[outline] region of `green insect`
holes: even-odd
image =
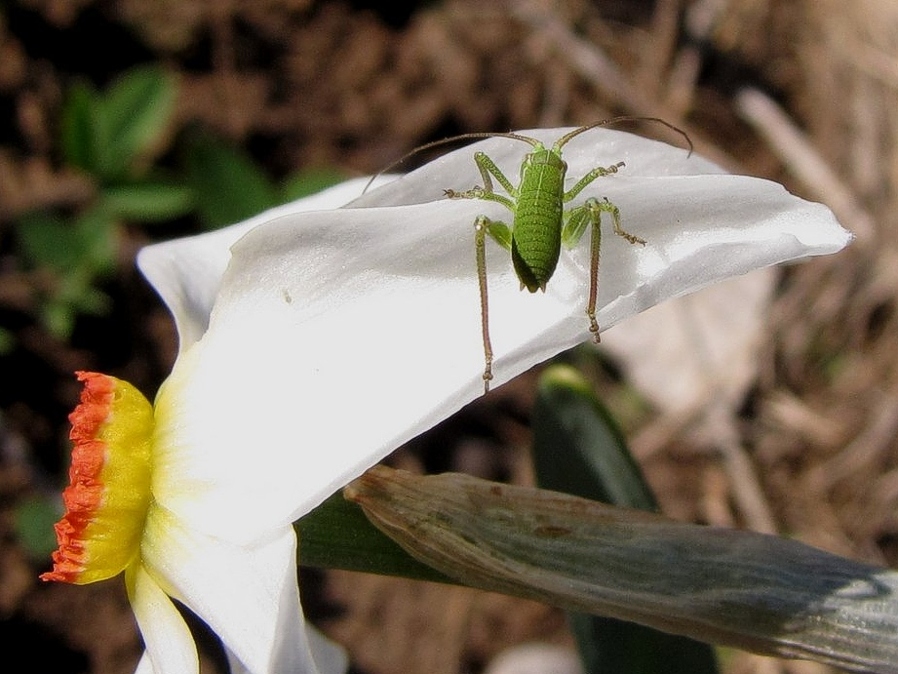
[[[562,148],[575,137],[594,128],[637,118],[623,117],[580,127],[562,136],[549,148],[537,139],[514,133],[468,133],[422,145],[404,157],[400,162],[419,151],[459,140],[499,137],[526,142],[533,148],[524,158],[520,168],[520,180],[516,186],[506,177],[491,158],[483,152],[475,152],[474,159],[484,184],[464,191],[445,189],[445,196],[454,199],[475,199],[499,203],[511,211],[512,225],[480,215],[474,221],[476,260],[479,284],[484,367],[482,377],[486,394],[493,376],[493,353],[489,330],[489,310],[486,263],[486,241],[487,235],[510,253],[515,271],[521,285],[532,293],[545,290],[554,273],[560,257],[562,243],[568,249],[577,245],[587,228],[591,226],[590,263],[590,284],[586,313],[594,340],[599,343],[599,326],[596,319],[599,256],[601,243],[601,221],[603,213],[611,217],[614,233],[633,244],[645,245],[645,240],[623,230],[619,208],[606,198],[589,197],[583,203],[571,208],[564,207],[597,178],[614,174],[624,167],[624,162],[593,168],[568,189],[564,188],[567,166],[562,156]],[[692,145],[685,133],[660,119],[638,118],[659,123],[685,136],[691,154]],[[494,191],[493,178],[503,188],[505,195]]]

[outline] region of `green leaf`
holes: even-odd
[[[340,492],[333,495],[318,507],[294,524],[299,540],[300,562],[303,566],[319,568],[334,568],[440,582],[452,582],[445,576],[416,560],[371,524],[358,506],[345,500]]]
[[[567,365],[556,365],[547,369],[541,378],[533,414],[534,447],[533,454],[539,487],[615,505],[652,511],[657,510],[657,503],[613,418],[577,371]],[[671,635],[635,623],[570,611],[569,618],[586,672],[612,671],[633,674],[714,674],[717,670],[714,652],[710,646],[685,637]]]
[[[278,204],[279,198],[276,190],[267,177],[244,152],[206,134],[199,134],[188,143],[185,165],[188,182],[193,188],[200,217],[207,228],[213,229],[240,221]]]
[[[34,212],[22,216],[17,222],[17,235],[24,254],[36,267],[46,266],[61,271],[71,270],[77,266],[84,254],[80,237],[73,223],[53,214],[41,212]]]
[[[0,326],[0,355],[8,355],[14,349],[17,340],[13,332]]]
[[[654,513],[616,507],[552,491],[491,482],[460,474],[420,475],[376,465],[343,489],[346,497],[359,504],[373,523],[414,556],[465,585],[525,597],[571,610],[632,621],[673,634],[768,655],[810,659],[858,671],[895,674],[898,652],[898,572],[840,557],[790,539],[752,532],[677,522]],[[713,671],[701,652],[676,645],[665,662],[655,650],[651,659],[652,672]],[[638,657],[625,660],[637,669],[644,665]],[[628,639],[645,647],[638,634]]]
[[[53,298],[49,298],[39,307],[39,316],[41,324],[46,328],[48,332],[61,340],[67,340],[71,335],[74,328],[75,318],[75,309],[70,303],[59,301]]]
[[[92,285],[94,279],[85,268],[81,268],[61,275],[58,279],[52,295],[43,298],[39,310],[40,320],[50,333],[62,340],[67,340],[71,335],[78,314],[102,315],[108,313],[112,305],[112,299],[102,291]]]
[[[629,451],[622,433],[608,411],[593,393],[589,384],[575,369],[565,365],[556,365],[546,369],[540,381],[533,413],[533,458],[540,486],[606,503],[652,511],[657,510],[657,503],[638,466]]]
[[[100,113],[96,94],[92,88],[86,84],[78,82],[73,85],[69,91],[61,112],[60,129],[60,142],[64,158],[70,164],[94,175],[98,175],[100,171],[98,155],[98,132],[96,127]]]
[[[17,536],[23,547],[31,558],[37,560],[46,560],[57,547],[57,542],[53,526],[63,513],[55,499],[37,497],[33,497],[20,502],[15,509],[14,516],[14,524]]]
[[[77,279],[73,279],[73,283],[69,284],[61,295],[59,300],[67,302],[73,311],[81,314],[102,315],[110,311],[112,304],[111,298],[104,292],[84,282],[79,283]]]
[[[65,339],[71,335],[77,313],[102,314],[109,310],[110,300],[107,295],[93,286],[98,277],[106,274],[114,267],[116,254],[115,221],[105,209],[95,207],[85,211],[74,220],[65,220],[52,214],[34,213],[21,217],[17,223],[17,233],[23,253],[35,266],[52,270],[54,282],[48,295],[42,298],[39,310],[40,319],[50,332],[60,338]]]
[[[177,93],[175,79],[156,64],[132,69],[112,83],[95,107],[99,116],[99,173],[108,181],[113,181],[126,175],[140,156],[148,153],[159,140],[171,118]]]
[[[76,249],[79,257],[77,266],[85,276],[91,279],[98,275],[103,275],[112,271],[115,267],[118,243],[117,237],[118,231],[118,223],[115,215],[108,210],[101,202],[79,214],[74,223],[74,234],[76,238]]]
[[[188,186],[160,183],[141,183],[130,185],[121,185],[104,189],[100,197],[104,208],[125,220],[137,222],[156,222],[168,220],[188,214],[194,208],[194,193]]]

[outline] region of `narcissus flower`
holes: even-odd
[[[441,420],[482,393],[483,360],[473,224],[477,214],[508,220],[501,204],[442,198],[446,189],[467,190],[480,180],[469,146],[370,192],[344,208],[336,208],[361,192],[365,181],[354,181],[216,233],[151,246],[140,253],[139,265],[173,312],[180,338],[179,356],[152,407],[125,383],[98,375],[81,375],[87,385],[81,407],[73,414],[75,450],[65,518],[58,527],[60,547],[48,579],[90,583],[122,571],[147,649],[141,668],[167,674],[197,671],[195,646],[170,596],[200,616],[220,636],[235,670],[255,673],[340,671],[344,659],[320,635],[305,628],[296,581],[296,540],[291,523],[400,444]],[[596,166],[625,162],[617,175],[600,178],[580,196],[606,197],[620,207],[624,228],[648,242],[641,248],[609,235],[603,243],[597,319],[603,329],[660,301],[755,268],[840,250],[850,239],[825,207],[795,198],[774,182],[725,174],[714,165],[683,150],[620,132],[596,129],[564,148],[571,183]],[[521,293],[507,253],[488,241],[487,260],[495,386],[590,336],[584,311],[588,289],[588,244],[564,254],[545,293]],[[478,143],[514,181],[527,146],[502,138]],[[550,143],[566,130],[522,132]]]

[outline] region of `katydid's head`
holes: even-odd
[[[527,167],[538,165],[550,165],[562,170],[562,172],[566,171],[567,165],[562,158],[560,153],[555,147],[549,148],[545,147],[542,143],[536,143],[532,151],[526,155],[521,165],[521,170],[522,174]]]

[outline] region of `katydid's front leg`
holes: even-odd
[[[469,190],[461,192],[450,189],[444,190],[445,196],[449,198],[459,198],[478,199],[497,202],[502,204],[511,211],[515,211],[515,201],[518,196],[518,191],[489,156],[482,152],[476,152],[474,158],[483,180],[483,187],[477,186]],[[498,194],[494,191],[491,176],[495,178],[509,196]]]
[[[567,203],[577,196],[583,189],[598,178],[617,173],[619,169],[625,166],[625,162],[619,162],[608,167],[596,167],[583,176],[574,186],[563,195],[563,201]]]
[[[593,334],[595,343],[600,342],[600,329],[596,319],[597,290],[601,240],[601,213],[609,213],[612,219],[614,233],[624,238],[632,244],[646,244],[645,240],[627,232],[621,226],[619,209],[606,198],[601,201],[595,198],[589,198],[582,205],[565,212],[562,233],[562,240],[566,247],[571,248],[580,241],[588,224],[592,226],[590,249],[590,287],[586,311],[589,321],[589,331]]]
[[[484,354],[484,365],[483,378],[485,395],[489,390],[489,382],[493,379],[492,370],[493,354],[489,331],[488,296],[488,289],[485,251],[487,234],[507,250],[511,250],[511,230],[505,223],[491,220],[485,216],[477,216],[474,224],[476,257],[481,309],[481,316],[482,338]]]

